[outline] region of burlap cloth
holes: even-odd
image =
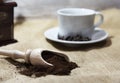
[[[32,19],[24,20],[26,21],[18,25],[16,22],[15,26],[14,30],[15,30],[14,34],[15,38],[18,42],[11,44],[9,44],[5,46],[1,46],[0,48],[3,49],[15,49],[23,51],[25,51],[30,48],[32,49],[37,48],[41,48],[55,50],[59,51],[63,53],[67,54],[71,61],[76,62],[80,67],[73,70],[69,76],[64,76],[48,75],[44,77],[33,78],[29,77],[19,74],[14,63],[3,56],[0,56],[0,83],[2,82],[9,83],[120,83],[120,10],[118,9],[108,9],[101,12],[103,13],[105,18],[104,23],[101,27],[103,29],[110,34],[107,40],[99,43],[87,45],[84,45],[76,48],[68,47],[63,46],[58,43],[56,43],[46,40],[43,34],[45,31],[52,27],[57,26],[57,19]]]

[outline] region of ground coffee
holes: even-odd
[[[37,77],[49,75],[51,74],[52,75],[69,75],[72,69],[76,68],[77,67],[78,67],[76,63],[67,61],[65,58],[54,54],[54,55],[47,54],[45,54],[49,56],[42,57],[46,60],[46,61],[54,65],[53,67],[46,67],[38,66],[34,66],[30,64],[24,64],[24,66],[17,66],[18,70],[19,68],[19,73],[20,73],[27,76],[33,77]]]

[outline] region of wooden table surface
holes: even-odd
[[[105,19],[104,20],[104,24],[100,27],[110,34],[107,40],[99,43],[87,45],[82,45],[79,47],[66,47],[58,43],[55,43],[45,39],[44,34],[45,31],[49,29],[58,25],[57,23],[57,19],[50,18],[42,19],[44,18],[34,19],[24,19],[24,22],[22,23],[16,22],[15,24],[14,33],[15,39],[18,41],[15,43],[10,44],[3,46],[1,46],[0,49],[11,49],[9,50],[15,49],[23,51],[25,51],[30,48],[32,49],[37,48],[41,48],[46,49],[59,51],[63,53],[67,54],[71,61],[76,62],[80,67],[73,70],[69,76],[60,76],[50,75],[43,77],[36,78],[32,78],[19,74],[14,63],[13,63],[5,57],[1,55],[0,58],[0,82],[11,83],[66,83],[93,83],[120,83],[120,17],[119,19],[120,10],[118,9],[108,9],[101,12],[104,14]]]

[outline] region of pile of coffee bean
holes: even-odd
[[[73,37],[74,36],[63,37],[65,36],[59,36],[58,34],[58,39],[69,41],[90,41],[91,39],[87,37],[82,37],[84,36],[77,35]]]

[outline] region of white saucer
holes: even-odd
[[[44,34],[46,38],[52,41],[60,43],[67,45],[75,45],[86,44],[90,44],[99,42],[104,40],[108,37],[108,33],[103,30],[99,28],[95,28],[94,35],[93,33],[92,37],[90,41],[70,41],[62,40],[58,39],[58,27],[53,27],[55,28],[52,28],[46,31]]]

